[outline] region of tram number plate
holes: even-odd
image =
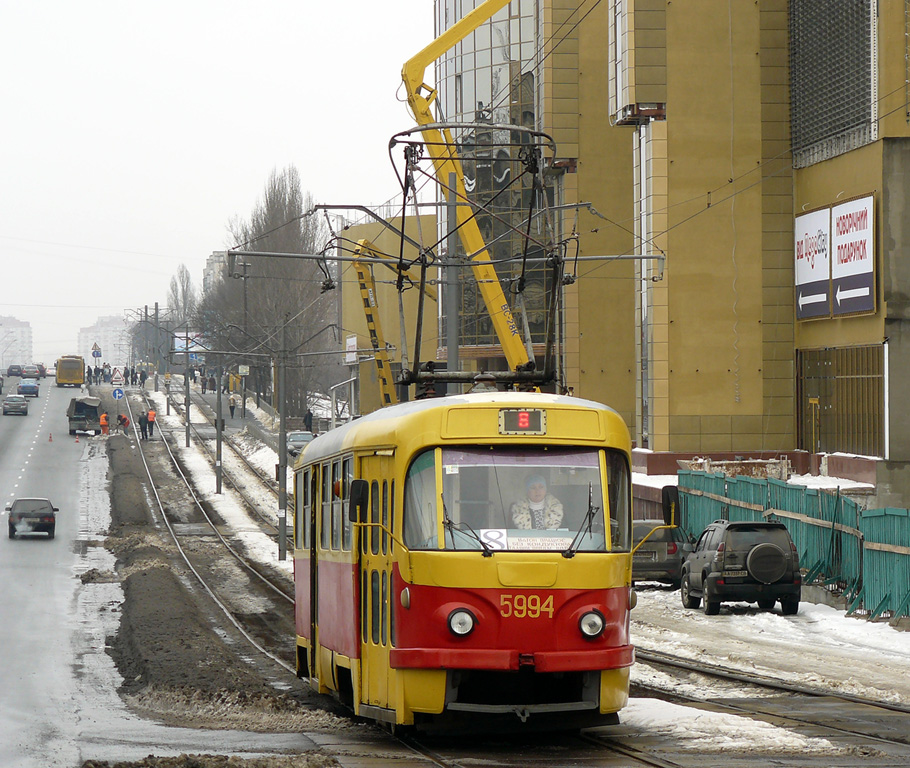
[[[540,618],[546,613],[548,618],[552,619],[554,610],[553,603],[553,596],[549,595],[544,598],[536,594],[525,595],[521,594],[502,594],[500,598],[500,612],[502,617],[530,618],[535,619]]]
[[[747,570],[728,570],[723,573],[725,578],[736,578],[743,577],[747,576]]]

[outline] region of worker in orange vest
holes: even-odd
[[[149,438],[153,437],[154,428],[156,417],[156,412],[153,408],[149,408],[147,413],[148,423],[148,434]]]
[[[108,435],[109,433],[108,414],[105,412],[103,412],[100,417],[101,433],[103,435]]]

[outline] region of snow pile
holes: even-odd
[[[844,754],[845,750],[824,739],[804,737],[796,733],[767,723],[733,715],[708,712],[655,699],[631,699],[628,706],[620,713],[623,726],[631,726],[642,730],[649,736],[671,738],[678,749],[700,752],[768,752],[798,754]]]

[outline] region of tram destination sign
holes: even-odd
[[[499,432],[503,435],[518,435],[523,434],[542,435],[546,434],[546,411],[541,409],[500,409],[499,414]]]

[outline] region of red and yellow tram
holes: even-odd
[[[481,715],[491,728],[496,715],[514,723],[567,727],[610,722],[626,703],[633,652],[629,635],[631,592],[631,519],[630,436],[622,419],[608,407],[589,401],[556,395],[495,392],[424,400],[388,407],[318,437],[308,445],[295,466],[295,529],[296,635],[298,676],[310,678],[321,692],[333,692],[362,716],[404,727]]]

